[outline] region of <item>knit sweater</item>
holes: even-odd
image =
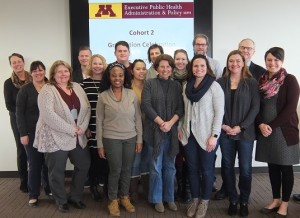
[[[153,78],[145,81],[142,93],[142,100],[141,107],[144,112],[146,116],[144,124],[145,128],[144,131],[143,138],[148,144],[154,148],[153,158],[157,157],[160,151],[160,145],[162,144],[165,134],[165,133],[161,131],[159,126],[153,121],[157,116],[161,117],[165,121],[170,121],[175,114],[180,118],[183,116],[183,111],[182,90],[181,85],[177,82],[169,79],[169,86],[166,93],[164,93],[160,83],[159,78]],[[179,122],[176,122],[168,133],[170,137],[170,153],[172,157],[175,157],[179,150],[178,133],[177,127]]]
[[[184,85],[183,90],[183,97],[185,108],[185,113],[184,117],[180,122],[180,129],[182,133],[182,137],[181,141],[183,146],[187,145],[191,130],[197,142],[203,150],[206,150],[206,146],[208,138],[214,135],[220,135],[224,112],[224,94],[222,89],[218,83],[214,81],[210,87],[204,95],[199,101],[192,104],[190,100],[187,97],[185,93],[186,88],[186,84]]]
[[[142,143],[142,124],[140,106],[137,98],[133,90],[125,88],[122,89],[122,96],[121,101],[117,101],[117,100],[111,88],[99,94],[99,96],[96,111],[96,129],[97,147],[99,148],[103,147],[103,138],[116,139],[128,139],[137,136],[136,143]]]
[[[75,128],[80,127],[84,133],[88,126],[90,118],[91,110],[89,102],[86,95],[84,91],[79,84],[73,82],[73,90],[79,99],[80,103],[80,109],[76,124],[68,106],[63,99],[57,89],[54,85],[47,84],[43,86],[38,97],[38,106],[40,111],[40,115],[37,123],[36,130],[35,140],[33,145],[41,152],[54,152],[59,150],[68,151],[76,148],[77,140],[78,136],[78,142],[81,147],[85,148],[87,141],[85,134],[77,136],[75,132]]]

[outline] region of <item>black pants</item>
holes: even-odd
[[[47,195],[51,192],[48,177],[48,169],[45,163],[44,153],[40,153],[37,149],[33,147],[33,143],[35,135],[34,131],[33,133],[29,134],[29,144],[25,146],[24,145],[27,154],[28,164],[29,167],[28,172],[28,181],[29,199],[36,199],[39,197],[40,193],[41,183]]]
[[[96,186],[100,183],[107,185],[108,177],[108,163],[106,159],[103,159],[99,157],[98,150],[97,148],[93,148],[91,147],[89,148],[91,157],[91,162],[89,172],[89,178],[91,186]]]
[[[21,144],[20,139],[20,135],[17,126],[15,113],[11,112],[9,113],[10,117],[11,128],[13,132],[16,144],[17,150],[17,165],[18,171],[20,178],[21,182],[21,186],[27,186],[28,177],[27,164],[27,157],[26,152],[23,145]]]
[[[273,197],[275,199],[280,199],[281,197],[281,187],[282,189],[282,201],[287,202],[289,201],[292,190],[293,189],[294,181],[293,166],[291,165],[285,165],[287,166],[268,163],[269,172],[269,176],[271,184]]]

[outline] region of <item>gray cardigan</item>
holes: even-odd
[[[180,119],[183,115],[183,109],[182,90],[181,85],[177,82],[169,79],[169,87],[167,93],[164,93],[158,78],[146,80],[143,88],[142,95],[141,107],[144,112],[146,116],[144,124],[145,128],[143,132],[143,138],[146,143],[153,147],[153,157],[156,158],[160,151],[160,146],[164,138],[165,133],[161,131],[158,125],[153,121],[158,115],[165,121],[169,121],[176,113]],[[177,127],[179,122],[176,122],[168,133],[170,136],[170,153],[172,157],[175,157],[179,150],[178,133]]]
[[[210,87],[204,95],[199,101],[192,104],[190,100],[187,97],[185,93],[186,88],[186,84],[184,85],[183,90],[183,97],[185,108],[185,113],[184,118],[180,120],[180,128],[182,133],[182,137],[181,142],[183,146],[187,145],[188,139],[191,134],[191,130],[195,137],[197,142],[202,149],[205,150],[207,149],[207,141],[210,136],[216,135],[220,135],[223,118],[224,112],[224,94],[222,89],[218,83],[214,81]]]
[[[241,80],[235,93],[233,107],[231,107],[231,94],[230,77],[225,76],[217,80],[221,86],[224,92],[225,98],[225,113],[223,121],[223,124],[227,125],[231,127],[240,126],[243,131],[235,136],[230,136],[232,139],[237,140],[247,139],[248,140],[256,140],[255,119],[259,111],[260,105],[260,98],[258,90],[258,83],[253,77]]]

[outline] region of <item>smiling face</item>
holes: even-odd
[[[59,86],[64,86],[68,85],[68,83],[70,79],[70,72],[68,68],[63,65],[59,65],[55,70],[55,72],[54,79]]]
[[[157,66],[157,71],[160,78],[166,80],[171,76],[172,72],[172,67],[170,66],[168,61],[166,60],[161,60],[159,63],[158,68]]]
[[[201,58],[198,58],[194,60],[192,64],[192,71],[194,76],[199,79],[203,79],[207,72],[207,67],[205,59]]]
[[[193,49],[194,49],[194,53],[197,54],[199,54],[206,55],[208,46],[207,43],[206,39],[201,37],[199,37],[195,39],[195,43]]]
[[[241,55],[237,54],[233,54],[235,55],[231,55],[228,59],[228,64],[227,62],[228,68],[231,74],[241,74],[244,66],[245,66],[245,63],[244,63],[242,58]]]
[[[125,78],[125,73],[123,69],[119,67],[116,66],[112,68],[110,72],[110,80],[112,88],[121,88],[123,86]]]
[[[115,51],[115,55],[118,63],[127,64],[127,63],[129,60],[130,53],[128,48],[127,47],[122,45],[118,45]]]
[[[249,39],[244,39],[246,40],[241,41],[239,45],[239,50],[243,55],[247,62],[250,61],[255,52],[254,42]]]
[[[133,76],[135,80],[137,80],[144,81],[146,77],[146,74],[147,72],[145,63],[141,62],[136,62],[133,69]]]
[[[188,63],[188,59],[185,53],[181,52],[178,52],[175,56],[174,60],[175,62],[175,66],[177,70],[182,71],[186,70],[187,65]]]
[[[23,60],[20,58],[16,56],[11,56],[10,61],[10,65],[12,69],[15,73],[19,73],[24,71],[24,65],[25,65]]]
[[[94,57],[91,63],[92,66],[91,67],[93,75],[97,75],[102,74],[102,73],[104,69],[104,65],[102,59],[98,57]]]
[[[284,62],[280,60],[274,56],[270,53],[268,53],[266,57],[265,63],[266,65],[266,67],[269,73],[271,73],[271,75],[273,75],[279,71],[282,67],[283,63]]]
[[[33,82],[40,83],[44,81],[45,77],[45,73],[46,73],[44,69],[43,70],[42,66],[38,66],[36,69],[31,71],[31,75],[33,80]]]
[[[150,53],[150,59],[152,63],[154,63],[156,59],[160,54],[161,56],[161,53],[159,48],[152,48],[154,49],[150,49],[149,55]]]
[[[85,67],[88,65],[89,59],[91,57],[91,53],[90,50],[81,50],[79,53],[78,59],[81,65]]]

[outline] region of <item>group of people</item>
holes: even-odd
[[[223,71],[217,61],[207,56],[209,41],[205,34],[196,34],[193,41],[194,55],[190,62],[187,52],[183,49],[176,50],[173,57],[164,53],[163,48],[155,43],[148,48],[148,58],[151,66],[147,71],[145,62],[137,58],[132,64],[129,60],[130,50],[127,41],[120,41],[115,44],[116,61],[108,65],[103,55],[93,54],[88,47],[80,47],[78,59],[81,65],[80,69],[73,71],[69,64],[60,60],[53,62],[49,72],[49,79],[45,78],[46,68],[41,61],[32,61],[29,73],[24,70],[24,57],[14,52],[8,59],[13,70],[12,76],[4,82],[5,102],[10,115],[12,129],[16,140],[18,165],[21,181],[20,189],[24,192],[29,192],[29,206],[37,208],[42,183],[46,194],[54,198],[61,212],[69,212],[69,204],[81,210],[87,206],[82,201],[85,180],[89,179],[92,198],[97,202],[101,198],[98,189],[99,183],[104,185],[108,199],[108,209],[111,216],[120,216],[120,204],[128,212],[135,212],[134,202],[139,199],[138,184],[142,183],[147,200],[153,204],[156,211],[161,213],[165,211],[165,206],[172,211],[177,211],[174,190],[184,196],[189,188],[190,200],[187,209],[187,217],[205,218],[215,181],[214,172],[215,168],[216,152],[219,146],[222,154],[221,171],[223,183],[221,190],[215,195],[229,196],[228,215],[233,216],[239,211],[240,216],[245,217],[249,215],[248,206],[251,191],[252,169],[252,156],[255,139],[257,142],[255,159],[268,164],[273,200],[260,210],[262,214],[276,212],[275,217],[286,217],[288,210],[288,203],[294,183],[293,165],[299,163],[299,137],[297,108],[299,96],[299,85],[295,77],[283,69],[284,49],[277,47],[270,48],[265,54],[266,70],[252,62],[251,58],[255,51],[255,43],[250,39],[241,40],[237,49],[230,52],[227,57],[226,66]],[[65,190],[65,168],[68,157],[74,166],[73,175],[69,194]],[[237,153],[239,162],[239,195],[236,187],[236,177],[234,169]],[[178,182],[175,189],[175,177]]]

